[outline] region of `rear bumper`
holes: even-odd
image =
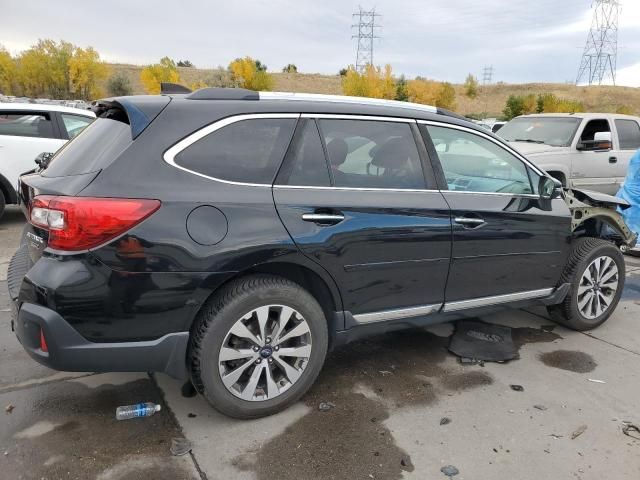
[[[90,342],[83,337],[56,312],[45,307],[30,303],[23,303],[19,308],[15,322],[16,335],[27,353],[38,362],[56,370],[82,372],[163,372],[175,378],[187,379],[186,358],[189,332],[170,333],[158,339],[147,341],[107,343]],[[40,334],[41,328],[46,340],[48,353],[40,349]]]

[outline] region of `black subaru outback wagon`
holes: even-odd
[[[15,308],[14,327],[21,344],[34,359],[55,369],[73,371],[154,371],[191,381],[216,409],[234,417],[251,418],[275,413],[298,399],[315,381],[329,348],[373,333],[452,320],[505,307],[546,304],[555,319],[575,329],[590,329],[604,322],[616,307],[623,289],[625,266],[616,244],[598,237],[606,220],[593,215],[579,227],[570,204],[584,205],[577,193],[563,192],[552,179],[498,137],[446,111],[417,104],[316,95],[259,93],[236,89],[203,89],[192,93],[115,98],[96,102],[97,120],[53,157],[47,167],[21,177],[19,197],[28,222],[21,247],[11,262],[8,283]]]

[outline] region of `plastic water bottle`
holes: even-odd
[[[149,417],[153,415],[161,410],[161,406],[150,402],[140,403],[135,405],[121,406],[117,408],[116,413],[116,420],[124,420],[139,417]]]

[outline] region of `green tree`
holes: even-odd
[[[401,75],[396,84],[396,91],[395,100],[402,101],[409,101],[408,85],[404,75]]]
[[[523,114],[524,106],[524,100],[522,96],[510,95],[503,110],[503,114],[506,120],[510,120],[514,118]]]
[[[289,64],[284,67],[283,66],[282,72],[285,73],[296,73],[298,72],[297,67],[295,64]]]
[[[181,81],[175,62],[168,57],[163,57],[158,64],[149,65],[143,69],[140,75],[140,78],[146,92],[150,94],[159,94],[161,90],[161,82],[178,83]]]
[[[195,68],[194,64],[191,61],[187,60],[179,60],[177,63],[177,67],[184,67],[191,68]]]
[[[470,98],[475,99],[478,95],[478,80],[470,72],[465,81],[464,86],[465,95]]]
[[[339,70],[339,76],[343,77],[347,75],[348,69],[349,68],[343,68]]]
[[[255,64],[257,71],[267,72],[267,65],[262,63],[260,60],[256,59],[255,62]]]
[[[127,96],[132,94],[132,89],[130,81],[128,77],[122,74],[118,74],[109,78],[107,85],[108,90],[111,95],[116,96]]]

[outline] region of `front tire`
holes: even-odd
[[[613,244],[602,239],[585,237],[577,239],[574,243],[570,256],[560,281],[561,284],[570,282],[571,288],[567,296],[561,304],[548,307],[548,312],[553,320],[569,328],[580,331],[589,330],[597,327],[606,321],[615,310],[620,299],[625,283],[625,264],[623,256],[619,249]]]
[[[328,342],[327,322],[322,309],[314,297],[298,285],[283,278],[266,275],[255,275],[234,281],[213,297],[198,315],[191,337],[189,359],[192,381],[197,390],[202,393],[212,406],[225,415],[244,419],[261,417],[279,412],[300,398],[311,386],[320,372],[326,355]]]

